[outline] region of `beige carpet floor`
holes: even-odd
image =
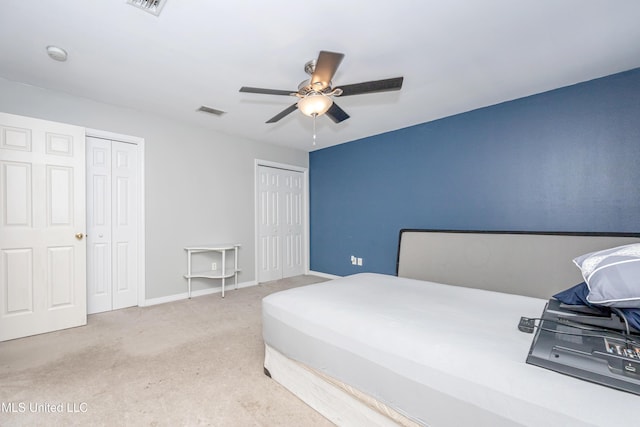
[[[143,308],[138,307],[91,315],[86,326],[0,343],[0,426],[293,426],[328,426],[332,424],[263,373],[264,348],[261,333],[261,298],[273,292],[325,280],[314,276],[300,276],[227,292],[224,299],[217,294]]]

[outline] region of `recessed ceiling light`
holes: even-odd
[[[54,60],[63,62],[67,60],[67,52],[63,49],[59,47],[49,45],[46,49],[49,56]]]

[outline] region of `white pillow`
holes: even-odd
[[[573,261],[580,270],[589,289],[587,300],[593,304],[623,308],[640,308],[640,244],[631,244],[605,250],[594,252],[577,257]]]

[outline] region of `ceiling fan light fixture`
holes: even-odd
[[[321,115],[327,112],[332,105],[334,100],[323,94],[315,92],[312,92],[299,100],[297,106],[300,111],[304,114],[311,117]]]

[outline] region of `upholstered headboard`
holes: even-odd
[[[400,231],[397,268],[397,276],[461,286],[477,288],[548,299],[554,294],[583,281],[579,269],[571,262],[577,256],[595,251],[633,243],[640,243],[640,233],[540,233],[504,232],[447,231],[406,229]]]

